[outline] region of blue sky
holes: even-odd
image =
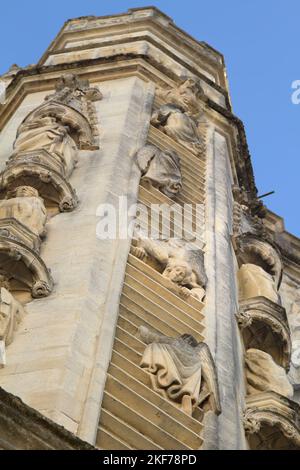
[[[89,15],[97,16],[125,12],[128,8],[152,5],[156,6],[172,17],[177,25],[199,40],[204,40],[224,54],[226,63],[234,112],[244,121],[258,188],[260,194],[275,190],[275,195],[266,198],[265,202],[271,210],[284,217],[286,229],[300,237],[299,209],[300,191],[300,161],[299,157],[300,145],[300,105],[292,105],[291,96],[292,92],[291,85],[294,80],[300,80],[299,30],[300,4],[299,0],[213,0],[186,0],[182,1],[160,0],[137,1],[121,0],[106,1],[96,0],[54,0],[42,2],[35,0],[17,0],[8,2],[1,2],[0,11],[1,18],[0,39],[0,74],[5,72],[13,62],[21,66],[37,62],[66,20],[75,17]]]

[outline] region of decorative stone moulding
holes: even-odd
[[[0,235],[0,260],[1,272],[10,282],[14,281],[24,290],[30,291],[33,298],[47,297],[51,293],[53,286],[53,281],[49,271],[43,261],[35,251],[19,241],[11,238]]]
[[[140,365],[145,371],[149,373],[151,385],[154,390],[164,396],[164,398],[171,401],[176,406],[189,415],[193,414],[197,408],[201,407],[202,413],[209,410],[219,415],[221,412],[221,408],[216,370],[214,362],[208,346],[202,342],[198,343],[193,336],[186,334],[174,338],[155,333],[145,327],[141,326],[138,331],[138,335],[147,346],[146,347]]]
[[[285,309],[281,306],[264,297],[258,297],[240,302],[240,308],[236,317],[242,332],[244,343],[246,349],[253,348],[260,349],[268,353],[272,356],[276,363],[288,370],[290,365],[291,355],[291,342],[289,326]]]
[[[233,242],[237,257],[240,266],[244,264],[251,264],[259,266],[274,277],[276,288],[279,289],[282,276],[282,265],[280,253],[275,245],[249,233],[234,237]]]
[[[98,135],[98,124],[95,109],[93,103],[102,99],[102,95],[98,88],[90,87],[88,80],[84,80],[71,73],[66,73],[57,81],[54,93],[47,96],[44,103],[29,114],[22,124],[33,122],[39,119],[53,117],[57,123],[67,127],[71,136],[75,141],[79,149],[93,150],[99,148]]]
[[[9,163],[1,175],[0,186],[1,192],[0,197],[4,198],[7,192],[19,186],[30,186],[36,189],[44,200],[46,206],[53,205],[57,205],[62,213],[73,210],[78,205],[78,199],[75,191],[67,180],[50,166],[42,163],[25,161],[18,159]]]
[[[274,392],[267,392],[249,396],[246,400],[246,409],[244,415],[244,426],[248,439],[249,445],[252,450],[300,450],[300,406],[296,403]]]

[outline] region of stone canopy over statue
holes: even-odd
[[[152,386],[154,390],[162,393],[165,397],[179,405],[181,410],[187,414],[192,415],[193,411],[199,406],[205,407],[204,403],[208,402],[210,411],[211,410],[218,414],[221,412],[217,380],[216,373],[212,357],[208,347],[205,343],[198,343],[191,335],[185,334],[177,338],[173,338],[166,336],[154,333],[145,327],[139,327],[139,336],[147,345],[140,364],[150,375]]]

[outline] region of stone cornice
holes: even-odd
[[[38,91],[48,91],[53,89],[55,82],[64,70],[69,70],[75,71],[80,75],[80,70],[84,70],[84,75],[92,82],[103,80],[117,76],[139,75],[146,79],[150,79],[156,82],[158,86],[164,86],[178,80],[178,77],[168,70],[163,65],[152,60],[146,55],[127,54],[106,58],[101,58],[70,63],[62,65],[40,66],[36,66],[19,71],[7,89],[7,101],[4,105],[0,106],[0,130],[4,125],[23,100],[27,93]],[[206,101],[207,109],[212,111],[227,121],[232,127],[236,129],[235,136],[235,142],[233,146],[234,162],[235,167],[234,172],[237,176],[239,185],[245,187],[249,200],[256,198],[257,192],[255,185],[253,172],[244,129],[242,122],[230,111],[225,109],[208,98]],[[227,94],[225,101],[229,103]]]
[[[64,35],[82,32],[88,33],[92,30],[113,28],[115,29],[125,25],[127,28],[129,24],[132,30],[133,25],[137,26],[152,25],[163,32],[164,36],[169,35],[172,43],[177,45],[177,47],[185,48],[186,54],[189,49],[190,53],[201,57],[203,61],[212,63],[213,67],[224,68],[224,60],[222,54],[210,47],[204,42],[198,41],[175,25],[173,20],[155,7],[146,7],[144,8],[138,8],[130,9],[127,13],[98,17],[90,16],[77,18],[69,20],[65,23],[56,37],[41,59],[40,63],[45,60],[49,52],[54,51],[57,47],[59,48]]]
[[[22,402],[22,400],[0,388],[0,448],[8,449],[37,450],[91,450],[95,448],[78,438],[61,426],[56,424]]]

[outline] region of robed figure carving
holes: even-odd
[[[170,198],[175,197],[180,191],[182,187],[180,163],[179,157],[175,151],[167,150],[162,151],[157,147],[153,145],[146,145],[139,150],[137,154],[137,163],[142,175],[141,181],[147,184],[148,183],[155,187]]]
[[[179,405],[181,410],[189,415],[200,405],[203,409],[207,408],[219,414],[221,411],[216,372],[213,360],[211,354],[207,345],[202,342],[198,343],[193,336],[186,334],[182,335],[177,338],[173,338],[158,334],[152,332],[145,327],[139,327],[139,336],[147,345],[140,364],[150,375],[152,386],[154,390],[162,393],[165,397]]]

